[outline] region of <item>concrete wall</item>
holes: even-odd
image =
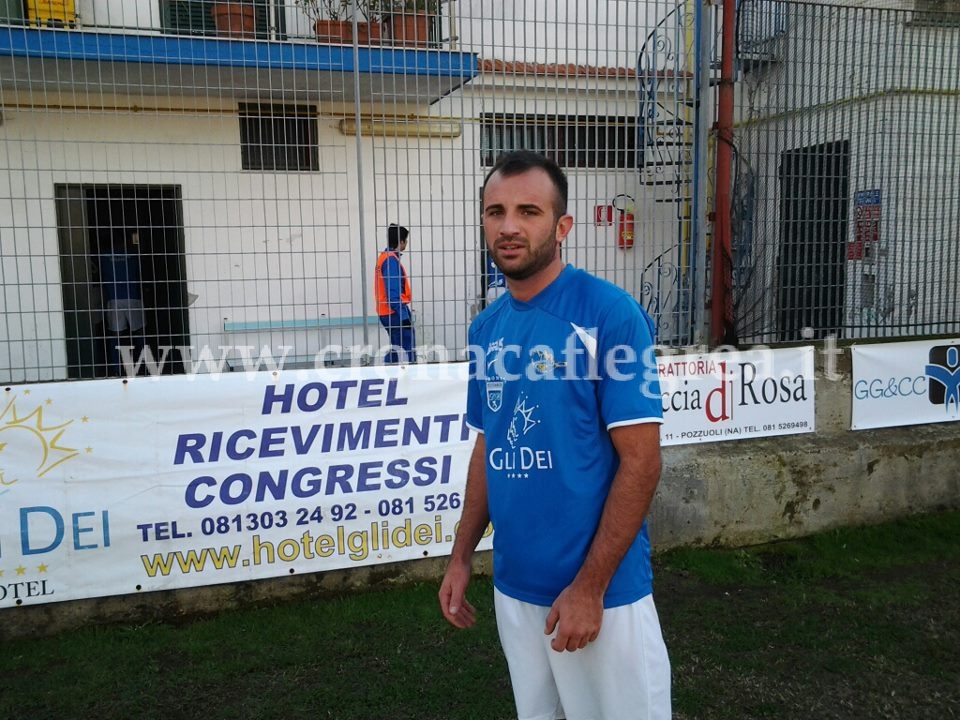
[[[850,354],[848,349],[840,358],[835,380],[825,378],[822,366],[816,369],[816,432],[811,434],[664,448],[665,469],[650,518],[652,539],[658,551],[682,545],[738,546],[800,536],[840,526],[875,523],[905,515],[960,506],[960,422],[854,432],[850,430],[851,394]]]
[[[657,552],[679,546],[715,545],[738,546],[804,535],[841,526],[873,523],[917,513],[960,508],[960,422],[856,432],[850,431],[851,384],[848,352],[843,355],[834,380],[827,379],[818,367],[816,386],[817,433],[804,435],[664,448],[664,473],[650,518],[653,541]],[[140,623],[153,620],[167,622],[244,607],[307,598],[318,598],[417,581],[437,583],[445,566],[445,557],[227,585],[58,603],[0,610],[0,639],[55,633],[90,623]],[[491,570],[489,552],[476,558],[475,571],[488,575]]]

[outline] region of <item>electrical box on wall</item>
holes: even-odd
[[[71,27],[76,27],[76,18],[75,0],[27,0],[26,5],[28,25],[36,27],[52,27],[56,28]]]

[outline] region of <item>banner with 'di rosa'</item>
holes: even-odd
[[[463,499],[463,487],[473,436],[464,423],[467,365],[449,365],[189,376],[11,386],[3,390],[0,413],[0,607],[223,583],[449,554]]]
[[[814,367],[812,347],[763,349],[706,354],[664,355],[658,358],[658,370],[664,416],[661,438],[663,446],[806,433],[815,431]]]
[[[852,429],[863,429],[956,421],[960,419],[960,339],[857,345],[852,347],[853,388]]]

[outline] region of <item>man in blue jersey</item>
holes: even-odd
[[[539,154],[521,151],[504,155],[486,176],[482,196],[482,217],[488,250],[507,279],[509,291],[473,320],[469,336],[472,355],[466,422],[479,433],[469,465],[464,505],[450,561],[439,592],[442,613],[455,627],[473,626],[476,612],[466,597],[472,555],[489,522],[493,523],[495,604],[499,634],[508,663],[519,719],[662,720],[671,715],[669,662],[652,596],[652,572],[645,518],[660,476],[659,426],[663,416],[652,351],[653,327],[649,317],[626,291],[562,262],[560,249],[574,222],[567,212],[567,180],[556,164]]]

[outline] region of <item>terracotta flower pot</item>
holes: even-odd
[[[319,42],[323,44],[341,44],[348,45],[353,43],[353,21],[342,21],[318,20],[315,25],[315,31]],[[382,40],[381,25],[375,22],[357,22],[357,42],[361,45],[380,45]]]
[[[228,37],[241,38],[253,38],[255,34],[255,15],[253,6],[241,3],[222,2],[212,5],[211,11],[218,34]]]
[[[359,44],[382,45],[382,25],[378,22],[367,22],[358,27]]]
[[[424,47],[430,45],[430,28],[435,16],[421,12],[414,12],[412,13],[399,13],[388,16],[385,22],[387,36],[394,45]]]

